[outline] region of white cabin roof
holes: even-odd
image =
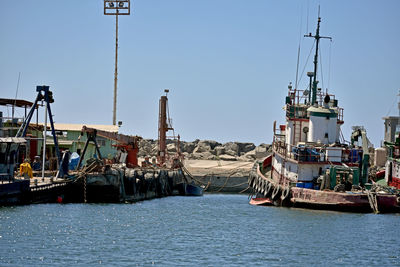
[[[117,133],[119,129],[119,126],[115,125],[106,125],[86,124],[74,124],[58,123],[54,123],[54,126],[55,130],[62,131],[81,131],[83,126],[85,126],[89,128],[93,128],[104,131],[111,132],[115,132]],[[44,123],[39,123],[39,125],[44,126]],[[50,128],[50,123],[48,123],[47,127]]]

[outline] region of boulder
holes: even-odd
[[[194,148],[195,150],[196,144],[197,143],[192,142],[183,142],[182,145],[182,152],[193,153]]]
[[[211,160],[215,159],[215,156],[208,151],[200,153],[195,153],[191,154],[191,159],[206,160]]]
[[[228,142],[223,145],[225,149],[225,154],[227,155],[234,156],[234,157],[239,155],[239,147],[237,143],[233,142]]]
[[[193,151],[193,153],[200,153],[209,152],[211,151],[211,147],[208,142],[200,141],[197,145]]]
[[[217,156],[225,154],[225,147],[220,145],[218,146],[216,146],[213,151],[214,152],[213,154],[217,155]]]
[[[215,142],[217,141],[209,140],[205,140],[204,142],[208,143],[208,144],[211,148],[213,151],[216,147],[221,146],[221,143]]]
[[[252,143],[238,143],[239,148],[239,152],[242,152],[246,153],[255,149],[257,147]]]
[[[170,152],[174,152],[175,154],[176,150],[177,152],[176,145],[175,143],[170,143],[172,144],[168,144],[167,147],[167,151]]]
[[[227,142],[229,143],[225,143],[223,146],[225,147],[225,151],[234,151],[236,154],[236,156],[239,152],[239,147],[237,143],[235,142]]]
[[[250,151],[246,153],[245,153],[243,157],[247,159],[252,161],[256,159],[256,149],[254,149]]]
[[[265,147],[259,146],[255,148],[255,157],[258,159],[260,159],[268,156],[269,154],[268,149]]]

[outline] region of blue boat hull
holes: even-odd
[[[179,194],[185,196],[202,196],[204,192],[204,189],[201,187],[194,184],[181,183],[177,185],[177,189],[179,190]]]
[[[1,184],[0,185],[0,206],[7,205],[23,204],[27,204],[29,203],[30,195],[30,181],[28,180],[17,180],[12,182]]]
[[[191,184],[185,184],[185,195],[188,196],[202,196],[204,192],[203,188],[199,186]]]

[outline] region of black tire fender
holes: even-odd
[[[271,198],[273,199],[271,200],[277,200],[280,194],[281,189],[279,185],[278,185],[276,186],[275,186],[274,190],[273,190]]]
[[[284,200],[289,197],[290,193],[290,189],[289,187],[285,187],[282,191],[281,196],[281,200]]]

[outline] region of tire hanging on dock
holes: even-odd
[[[250,173],[249,172],[248,182],[247,180],[248,185],[252,184],[251,183],[252,174]]]
[[[263,180],[260,176],[261,181],[261,185],[260,192],[261,193],[263,194],[265,190],[264,188],[265,184],[264,178]]]
[[[279,185],[277,185],[274,189],[271,196],[272,200],[277,200],[279,197],[281,193],[281,189]]]
[[[270,183],[268,183],[270,182],[266,180],[264,186],[264,196],[266,197],[268,194],[268,187]]]
[[[260,181],[259,176],[257,176],[256,181],[256,191],[259,192],[260,185]]]
[[[289,197],[290,193],[290,187],[287,187],[283,188],[281,195],[281,200],[283,201]]]
[[[250,187],[255,190],[256,178],[254,175],[250,184]]]
[[[254,176],[253,172],[250,172],[248,179],[248,185],[251,186],[252,186],[253,180],[254,180]]]
[[[251,173],[251,181],[250,186],[254,189],[256,182],[256,175],[253,173]]]
[[[267,186],[266,193],[266,195],[268,195],[272,193],[273,189],[274,189],[273,184],[272,182],[269,182]]]

